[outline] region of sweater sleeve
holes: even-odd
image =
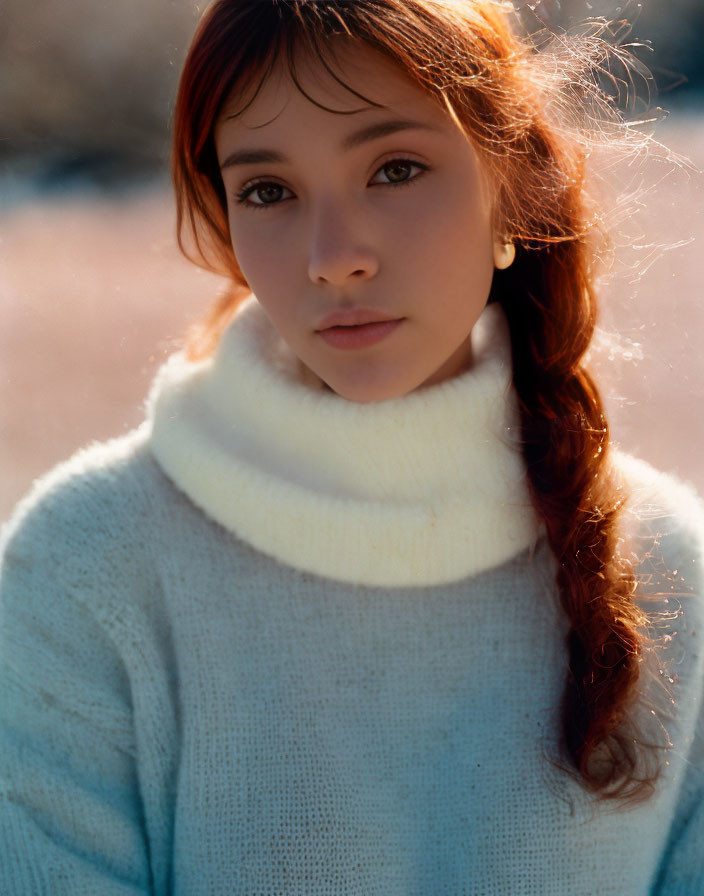
[[[52,894],[130,896],[151,892],[149,859],[136,766],[136,751],[128,675],[103,620],[97,618],[91,588],[81,560],[81,538],[74,521],[47,524],[48,515],[40,510],[19,526],[8,541],[0,570],[0,893],[21,896]],[[68,562],[67,542],[72,546]]]
[[[700,717],[698,735],[689,758],[683,784],[679,794],[677,808],[669,839],[656,884],[651,896],[693,896],[704,893],[704,726]]]
[[[656,474],[660,494],[654,499],[645,488],[641,509],[647,560],[643,569],[647,583],[645,590],[653,592],[655,599],[654,609],[661,612],[665,644],[660,646],[662,660],[676,681],[673,702],[682,721],[672,744],[672,759],[683,760],[683,766],[674,809],[655,881],[650,892],[651,896],[693,896],[704,893],[704,505],[690,488],[665,474]]]

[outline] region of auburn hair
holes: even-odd
[[[496,228],[517,250],[513,266],[495,273],[490,299],[503,305],[511,333],[514,383],[520,407],[522,448],[532,499],[557,563],[556,584],[570,627],[562,716],[562,738],[566,759],[589,789],[604,797],[645,797],[658,771],[644,772],[643,760],[655,747],[639,740],[632,714],[645,638],[645,618],[635,602],[635,574],[628,560],[619,555],[619,516],[625,497],[611,467],[608,425],[599,392],[583,361],[594,332],[597,313],[594,280],[600,217],[586,187],[590,132],[576,121],[575,107],[612,113],[610,100],[602,94],[598,76],[606,44],[593,32],[575,53],[550,66],[543,64],[535,42],[522,35],[510,7],[492,0],[217,0],[205,11],[185,62],[175,108],[172,171],[176,194],[179,245],[195,263],[227,276],[232,287],[218,302],[191,342],[190,357],[205,356],[215,348],[222,329],[248,290],[229,240],[226,199],[212,136],[222,105],[236,87],[246,103],[279,60],[286,62],[294,79],[297,53],[314,53],[334,73],[333,38],[346,37],[378,50],[443,107],[473,143],[495,188]]]

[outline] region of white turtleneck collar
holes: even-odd
[[[509,339],[503,311],[496,305],[486,307],[472,333],[474,363],[469,372],[397,399],[359,405],[309,383],[256,300],[251,297],[238,310],[213,358],[197,363],[187,362],[181,353],[173,356],[158,373],[150,399],[151,449],[162,470],[207,514],[254,547],[288,565],[329,578],[375,586],[424,586],[455,581],[501,564],[535,542],[538,527],[528,493],[518,442],[518,417],[510,381],[511,368]]]

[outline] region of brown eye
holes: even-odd
[[[256,187],[253,193],[264,204],[268,204],[276,202],[282,198],[283,192],[283,187],[274,183]]]
[[[254,208],[262,208],[275,205],[292,196],[291,191],[282,185],[275,182],[261,181],[247,186],[236,195],[236,201],[240,204]]]
[[[396,158],[387,162],[378,169],[371,183],[382,185],[401,185],[410,184],[425,173],[430,170],[429,166],[419,162],[404,158]]]
[[[413,165],[409,162],[405,161],[394,161],[384,166],[383,170],[389,181],[395,183],[407,180],[410,176]]]

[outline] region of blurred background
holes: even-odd
[[[206,6],[184,0],[33,0],[3,0],[0,12],[0,522],[37,476],[84,444],[122,434],[141,420],[143,400],[155,371],[223,286],[219,280],[182,260],[175,246],[174,215],[167,174],[170,118],[179,70],[198,18]],[[657,114],[656,138],[693,162],[695,167],[654,159],[643,175],[651,186],[644,208],[627,224],[623,261],[604,292],[601,336],[592,358],[610,412],[614,437],[622,447],[696,484],[704,494],[701,405],[704,397],[704,310],[700,301],[704,211],[702,179],[695,169],[704,167],[704,3],[700,0],[645,0],[641,3],[592,0],[518,0],[527,30],[546,27],[558,35],[579,31],[585,19],[602,16],[630,22],[630,33],[621,29],[619,40],[638,42],[637,55],[653,74],[659,92],[653,103],[671,114]],[[633,274],[636,254],[641,275]]]

